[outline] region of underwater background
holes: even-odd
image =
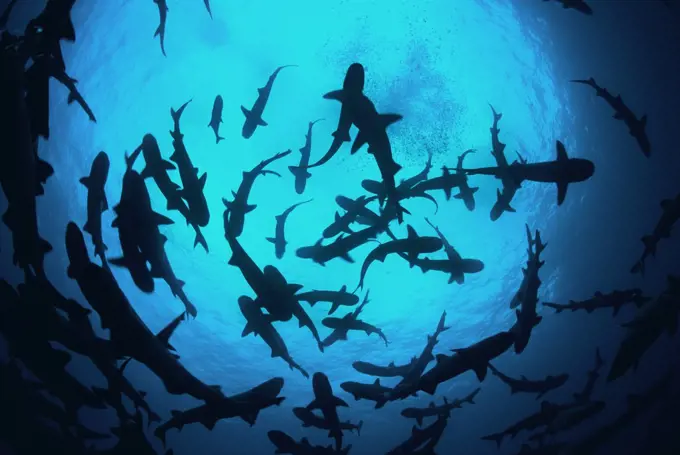
[[[312,398],[311,382],[276,358],[259,338],[241,336],[245,322],[235,302],[251,292],[237,269],[226,264],[232,254],[224,237],[222,199],[237,189],[243,172],[276,153],[293,150],[279,167],[282,175],[259,178],[249,198],[258,208],[249,214],[241,242],[258,265],[275,264],[290,281],[312,289],[353,289],[359,277],[359,264],[371,246],[354,250],[355,265],[337,259],[323,267],[295,256],[295,248],[314,243],[334,216],[336,195],[360,196],[362,180],[381,178],[369,154],[350,155],[346,147],[329,163],[313,170],[304,195],[296,195],[287,166],[297,164],[309,121],[326,118],[313,127],[312,160],[326,152],[339,104],[322,99],[323,94],[338,87],[350,63],[361,62],[366,68],[366,91],[381,112],[399,112],[405,119],[389,128],[395,160],[402,165],[401,179],[420,172],[431,152],[434,170],[451,165],[466,148],[478,150],[466,158],[467,167],[493,166],[489,129],[493,119],[489,104],[504,115],[498,126],[509,157],[517,151],[531,162],[555,159],[555,140],[563,140],[570,156],[591,159],[597,168],[592,180],[571,186],[564,205],[556,207],[554,185],[526,184],[512,203],[516,210],[491,223],[489,216],[498,185],[492,178],[469,177],[478,190],[475,211],[437,194],[438,211],[430,201],[410,201],[408,221],[421,235],[431,235],[425,216],[440,228],[463,256],[481,259],[486,268],[458,285],[435,273],[424,274],[395,257],[372,266],[365,278],[371,301],[361,315],[384,331],[391,343],[358,332],[320,353],[309,333],[292,322],[277,326],[296,361],[312,372],[323,371],[350,408],[340,408],[341,420],[363,421],[362,434],[344,433],[353,455],[383,454],[409,436],[414,422],[398,415],[403,408],[466,395],[480,385],[471,371],[439,387],[436,398],[425,394],[374,409],[374,402],[356,401],[338,387],[345,381],[373,382],[350,367],[353,361],[405,363],[421,350],[444,310],[451,328],[440,336],[435,354],[461,348],[512,326],[516,314],[507,305],[520,283],[526,258],[525,224],[540,231],[546,244],[540,301],[559,302],[586,299],[595,292],[638,287],[651,296],[663,291],[667,274],[680,274],[680,240],[665,239],[643,278],[628,271],[642,250],[641,237],[652,230],[661,212],[659,201],[676,196],[680,183],[680,153],[677,137],[680,120],[680,7],[651,1],[594,2],[596,14],[589,18],[550,2],[473,0],[441,1],[272,1],[212,0],[212,20],[199,0],[169,1],[164,57],[153,35],[159,18],[153,1],[81,0],[72,11],[78,41],[61,44],[68,70],[98,118],[93,124],[78,107],[66,103],[66,89],[52,81],[50,107],[51,134],[38,151],[56,169],[38,202],[40,235],[55,247],[45,260],[48,277],[63,294],[85,303],[75,282],[66,276],[65,227],[70,220],[81,226],[86,222],[86,188],[79,183],[99,151],[106,151],[112,161],[106,191],[111,205],[119,200],[126,153],[132,152],[147,132],[157,137],[164,158],[171,154],[171,111],[192,98],[182,117],[184,140],[195,166],[208,174],[205,190],[212,221],[203,231],[211,252],[192,247],[194,232],[175,212],[166,212],[163,196],[149,184],[153,208],[176,221],[162,228],[170,261],[199,315],[179,326],[172,342],[186,368],[207,384],[219,384],[227,395],[241,392],[277,375],[285,379],[283,404],[262,411],[253,428],[239,419],[221,420],[211,432],[198,424],[168,433],[167,446],[177,454],[269,454],[275,450],[265,433],[274,429],[324,445],[331,443],[325,431],[301,427],[291,408],[306,405]],[[539,305],[542,320],[524,354],[507,353],[492,363],[507,375],[535,378],[568,372],[570,382],[545,397],[555,402],[583,388],[596,348],[610,362],[625,332],[619,324],[633,318],[635,307],[625,307],[614,319],[610,311],[556,313]],[[455,411],[436,452],[486,455],[518,452],[524,435],[505,441],[501,449],[480,437],[502,429],[539,407],[533,396],[514,395],[490,374],[473,404]],[[612,384],[597,383],[594,395],[608,403],[604,412],[559,440],[576,439],[625,411],[626,395],[655,383],[678,358],[678,342],[663,336],[634,372]],[[568,81],[592,77],[622,96],[638,114],[646,113],[653,156],[647,160],[607,107],[588,90]],[[164,284],[150,296],[138,290],[125,270],[113,268],[114,275],[144,322],[156,333],[184,308]],[[125,373],[165,421],[172,410],[197,406],[193,397],[167,395],[161,382],[139,363],[132,362]],[[250,106],[274,68],[294,63],[279,74],[263,117],[269,123],[248,140],[241,138],[242,106]],[[632,453],[645,442],[648,416],[604,446],[601,453]],[[266,238],[274,235],[275,217],[293,203],[314,199],[294,211],[287,223],[288,254],[279,261]],[[24,276],[12,263],[10,232],[0,225],[2,278],[16,285]],[[86,358],[75,355],[67,368],[85,384],[103,386],[104,379]],[[19,1],[8,28],[18,33],[45,5],[37,0]],[[80,416],[93,430],[104,431],[116,422],[114,411],[83,409]],[[225,99],[220,144],[208,126],[213,100],[218,93]],[[109,210],[103,214],[104,238],[110,258],[121,255],[117,232],[109,227],[114,215]],[[319,324],[328,309],[319,304],[307,309],[324,337],[329,330]],[[405,224],[393,229],[405,236]]]

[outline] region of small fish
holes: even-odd
[[[214,101],[210,123],[209,122],[208,127],[212,128],[216,137],[216,144],[219,144],[220,141],[225,139],[219,135],[220,124],[223,123],[222,117],[223,105],[223,99],[221,95],[217,95]]]
[[[287,241],[285,237],[285,224],[288,217],[294,209],[301,205],[311,202],[312,198],[308,200],[294,204],[283,212],[283,213],[275,217],[276,221],[275,237],[268,237],[266,240],[274,244],[276,257],[282,259],[286,250]]]
[[[154,37],[158,36],[160,40],[160,44],[163,55],[166,56],[165,47],[164,49],[165,29],[167,20],[167,16],[168,8],[166,0],[152,0],[157,5],[159,10],[160,22],[154,34]]]

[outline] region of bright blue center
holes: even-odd
[[[54,165],[60,186],[78,202],[70,205],[70,218],[84,225],[86,192],[75,177],[85,176],[96,153],[104,149],[112,159],[107,192],[112,207],[120,198],[125,151],[135,150],[146,132],[156,135],[166,160],[172,152],[170,110],[193,98],[180,122],[185,144],[199,173],[208,172],[206,192],[212,220],[204,231],[211,253],[192,248],[194,233],[175,212],[166,212],[164,199],[150,179],[148,184],[155,210],[173,218],[177,225],[161,228],[168,238],[167,251],[177,276],[186,282],[185,291],[199,309],[198,319],[180,326],[173,340],[184,364],[208,384],[222,384],[226,393],[239,392],[273,376],[284,376],[286,403],[279,409],[262,413],[266,422],[243,434],[241,422],[229,422],[229,434],[210,438],[262,438],[268,429],[281,429],[323,444],[331,442],[318,430],[302,433],[289,408],[305,404],[311,396],[311,383],[278,359],[270,359],[270,349],[257,337],[240,338],[245,322],[236,303],[239,295],[253,295],[237,269],[226,264],[231,254],[224,237],[221,199],[237,189],[244,171],[276,153],[292,148],[292,155],[270,166],[284,177],[266,176],[257,179],[249,201],[258,208],[247,215],[241,243],[259,265],[275,264],[291,282],[305,285],[305,290],[355,288],[362,260],[374,243],[352,252],[356,265],[335,260],[322,267],[294,256],[297,248],[314,243],[334,217],[336,195],[360,196],[362,179],[380,179],[377,166],[365,148],[352,157],[347,146],[327,165],[313,170],[304,195],[295,194],[288,166],[297,163],[309,120],[325,117],[313,130],[312,162],[326,152],[339,114],[339,103],[321,99],[323,93],[340,88],[347,67],[356,60],[366,67],[366,92],[381,113],[401,113],[405,119],[389,128],[395,159],[403,168],[396,179],[408,178],[423,169],[429,151],[434,154],[432,176],[438,176],[442,165],[455,166],[457,156],[469,147],[478,149],[464,163],[471,167],[494,165],[490,152],[491,103],[504,116],[499,125],[510,162],[517,151],[530,160],[553,158],[555,139],[561,139],[565,108],[552,81],[552,69],[535,36],[521,26],[509,2],[387,0],[383,1],[212,1],[214,20],[210,20],[200,0],[169,1],[165,58],[153,36],[159,15],[153,2],[96,2],[88,16],[82,8],[73,13],[79,41],[65,46],[69,70],[98,117],[93,125],[77,107],[58,103],[53,110],[54,129],[50,144],[69,143],[71,151],[46,154]],[[429,201],[407,201],[411,216],[406,219],[421,235],[435,235],[423,217],[437,224],[463,257],[482,259],[485,271],[468,277],[464,285],[447,284],[447,276],[434,272],[424,275],[397,257],[371,266],[365,281],[372,297],[361,318],[382,328],[392,343],[387,349],[377,337],[356,333],[321,354],[308,330],[298,328],[295,321],[277,325],[296,361],[311,372],[327,372],[336,391],[353,405],[342,419],[387,419],[400,405],[374,413],[369,402],[355,402],[338,388],[341,381],[370,381],[350,368],[353,360],[400,363],[419,353],[444,309],[451,329],[440,338],[439,351],[467,345],[510,325],[514,318],[506,303],[522,277],[520,269],[526,259],[525,222],[541,229],[548,227],[548,213],[539,212],[542,200],[555,201],[553,187],[525,185],[513,203],[518,213],[507,213],[493,224],[488,217],[499,183],[487,177],[472,177],[469,185],[478,186],[476,211],[469,213],[460,200],[447,201],[438,193],[439,213]],[[156,331],[184,308],[161,281],[152,297],[137,291],[125,270],[114,272],[142,318]],[[273,69],[286,63],[299,66],[281,71],[263,116],[270,126],[258,128],[251,140],[240,138],[244,119],[240,105],[250,108]],[[287,221],[288,251],[282,261],[275,258],[273,245],[264,239],[274,235],[275,217],[292,204],[312,197],[315,201],[297,208]],[[217,145],[208,125],[215,95],[225,98],[221,131],[226,140]],[[169,401],[158,382],[136,367],[129,370],[151,389],[151,404]],[[112,258],[121,253],[116,230],[109,228],[113,213],[104,213],[104,238]],[[319,323],[329,307],[321,302],[308,310],[324,337],[329,331]],[[202,429],[186,429],[180,438],[172,431],[168,439],[190,449],[191,442],[178,443],[189,435],[205,435]],[[189,407],[194,401],[172,398],[167,408]],[[363,454],[362,440],[349,437],[355,455]],[[398,236],[405,235],[405,225],[394,229]]]

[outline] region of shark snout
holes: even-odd
[[[593,162],[589,160],[582,160],[579,167],[581,180],[586,180],[593,176],[595,170],[595,166]]]

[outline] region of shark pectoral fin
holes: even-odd
[[[258,120],[258,125],[260,126],[264,126],[262,127],[268,126],[268,123],[265,121],[260,117]]]
[[[624,117],[620,112],[616,112],[613,116],[613,118],[619,120],[623,120],[624,118]]]
[[[121,257],[117,258],[110,258],[108,259],[108,263],[114,266],[123,268],[127,268],[127,262],[125,258],[126,257]]]
[[[345,407],[349,407],[349,406],[345,401],[338,397],[333,397],[333,402],[335,406]]]
[[[209,416],[206,416],[202,421],[201,423],[210,431],[212,431],[217,423],[216,419],[213,418]]]
[[[70,362],[72,357],[68,352],[59,350],[55,350],[54,353],[57,360],[59,364],[63,367],[64,367]]]
[[[344,102],[344,94],[343,90],[335,90],[337,91],[333,91],[326,93],[323,97],[324,99],[340,101],[338,102]]]
[[[246,108],[242,105],[241,108],[242,113],[243,113],[247,120],[248,119],[249,119],[251,115],[251,111]]]
[[[566,182],[557,182],[557,200],[558,206],[562,204],[564,202],[566,195],[568,187],[568,183]]]
[[[360,130],[357,135],[354,142],[351,147],[351,154],[355,154],[361,147],[367,143],[367,135]]]
[[[154,212],[154,222],[158,225],[170,225],[175,224],[173,220],[163,215]]]
[[[92,233],[90,223],[88,220],[84,225],[83,227],[83,231],[91,234]]]
[[[108,210],[109,208],[108,200],[105,194],[104,193],[101,203],[101,212],[104,212]]]
[[[176,169],[175,165],[166,160],[162,160],[161,163],[161,167],[162,169],[167,171],[170,170],[174,170]]]
[[[355,262],[353,258],[350,256],[348,252],[344,252],[340,257],[341,258],[347,262],[352,263],[354,263]]]
[[[241,337],[244,337],[250,334],[255,332],[253,328],[250,323],[247,323],[241,334]]]
[[[380,121],[385,128],[394,123],[403,119],[403,116],[399,114],[381,114],[379,115]]]
[[[199,185],[202,191],[205,186],[207,178],[207,172],[205,172],[199,179]]]
[[[273,237],[267,237],[266,240],[271,243],[274,244],[276,244],[276,239]]]
[[[83,178],[79,179],[79,182],[87,188],[89,189],[89,177],[81,177]]]
[[[320,406],[316,399],[313,399],[306,407],[306,409],[311,410],[317,409],[321,407]]]
[[[153,176],[153,171],[150,166],[147,165],[142,171],[140,174],[140,176],[144,179],[152,178]]]

